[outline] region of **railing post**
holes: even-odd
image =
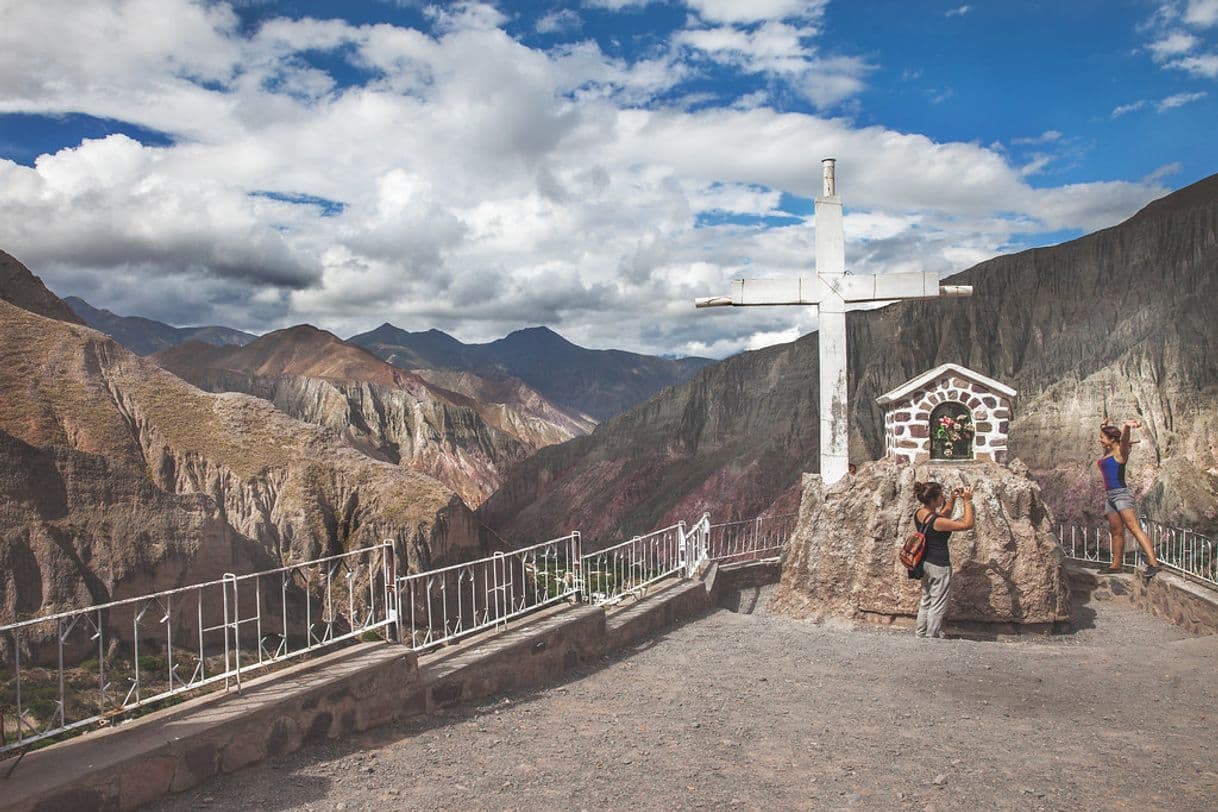
[[[685,578],[692,577],[692,570],[691,561],[687,547],[687,538],[684,521],[682,519],[677,526],[678,550],[678,566],[683,572]]]
[[[574,580],[575,597],[576,603],[584,603],[587,597],[582,568],[583,561],[582,550],[582,537],[580,531],[573,531],[572,536],[573,543],[572,547],[573,553],[572,571]]]

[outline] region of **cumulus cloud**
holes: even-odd
[[[1198,27],[1207,28],[1218,24],[1218,0],[1189,0],[1184,16],[1185,22]]]
[[[173,0],[43,1],[37,14],[14,5],[0,32],[0,110],[111,117],[170,134],[169,146],[148,146],[118,134],[41,156],[31,167],[0,160],[0,245],[27,263],[61,294],[79,293],[97,305],[183,324],[218,322],[259,332],[306,320],[346,336],[389,320],[409,329],[439,327],[470,341],[493,339],[521,326],[545,322],[587,346],[723,354],[785,338],[815,326],[815,311],[703,313],[690,306],[693,297],[723,292],[734,276],[808,273],[814,253],[815,218],[782,213],[785,200],[807,203],[820,191],[820,156],[839,155],[839,188],[847,204],[848,264],[856,272],[957,271],[1008,247],[1015,233],[1110,226],[1165,191],[1155,176],[1138,183],[1097,183],[1034,191],[1024,179],[1027,166],[992,148],[769,108],[759,95],[733,109],[668,101],[695,68],[661,48],[633,62],[605,54],[595,42],[571,43],[543,52],[507,35],[503,14],[488,4],[466,3],[434,8],[431,31],[317,20],[272,19],[245,31],[227,5]],[[680,34],[673,50],[693,49],[719,64],[782,78],[826,106],[858,92],[866,72],[859,60],[817,52],[815,27],[824,3],[761,2],[744,12],[708,0],[690,5],[700,22]],[[346,61],[365,78],[343,85],[310,56]],[[1057,144],[1051,130],[1029,141]],[[761,228],[762,217],[790,224]],[[99,45],[97,29],[114,33]]]

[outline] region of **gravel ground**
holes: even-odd
[[[343,810],[418,808],[567,809],[781,808],[1214,809],[1218,804],[1218,762],[1214,758],[1218,637],[1194,638],[1121,602],[1088,606],[1083,628],[1069,635],[1002,642],[915,639],[910,632],[828,625],[722,610],[667,632],[550,688],[385,727],[356,737],[315,747],[245,770],[167,800],[157,809],[320,809]]]

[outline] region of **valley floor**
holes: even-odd
[[[226,777],[165,801],[158,809],[373,809],[424,808],[565,809],[783,808],[1212,809],[1218,800],[1218,765],[1212,749],[1218,712],[1218,637],[1193,637],[1121,603],[1103,602],[1083,607],[1084,627],[1070,635],[1002,642],[916,640],[908,631],[842,628],[723,610],[678,628],[553,688],[379,729],[352,739],[321,745]]]

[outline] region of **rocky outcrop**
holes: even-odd
[[[908,579],[896,556],[901,541],[913,531],[914,481],[935,480],[947,487],[973,485],[976,525],[973,530],[953,533],[950,543],[953,571],[947,622],[1050,629],[1069,620],[1069,588],[1063,566],[1063,557],[1052,531],[1053,519],[1041,498],[1039,488],[1018,461],[1010,467],[991,463],[908,465],[884,461],[862,465],[856,477],[848,477],[826,490],[817,475],[806,477],[799,521],[785,559],[780,583],[769,608],[780,614],[822,620],[833,616],[884,623],[917,615],[919,582]]]
[[[468,505],[476,506],[500,485],[506,470],[542,446],[569,439],[587,426],[523,387],[497,386],[465,373],[438,376],[480,394],[500,397],[503,402],[491,402],[440,386],[413,372],[395,368],[366,351],[314,327],[303,325],[268,334],[245,347],[217,348],[191,342],[153,356],[154,361],[193,384],[210,392],[241,392],[263,398],[293,417],[334,430],[371,456],[428,474],[457,492]]]
[[[431,477],[367,457],[329,430],[292,419],[266,401],[244,395],[204,393],[90,328],[46,318],[0,301],[0,590],[0,622],[220,577],[225,572],[296,562],[389,540],[412,569],[454,563],[498,548],[458,496]]]
[[[85,324],[65,303],[48,290],[39,278],[33,275],[18,261],[6,252],[0,251],[0,300],[7,301],[23,309],[49,318],[76,324]]]
[[[1218,534],[1218,326],[1210,303],[1218,300],[1218,179],[1217,175],[1152,204],[1123,224],[1064,244],[996,258],[944,281],[975,286],[971,299],[908,302],[848,314],[851,457],[856,460],[878,459],[884,453],[882,411],[875,398],[914,376],[948,361],[973,369],[1019,390],[1010,431],[1010,454],[1027,462],[1059,520],[1102,522],[1096,471],[1098,425],[1103,417],[1141,417],[1145,424],[1128,473],[1153,517]],[[545,449],[518,467],[479,510],[485,521],[505,536],[552,533],[561,527],[602,527],[611,535],[644,531],[709,506],[716,518],[752,517],[798,490],[800,474],[819,470],[817,338],[813,333],[789,344],[741,354],[701,371],[691,380],[604,424],[591,436]],[[618,477],[611,489],[594,485],[605,471]]]

